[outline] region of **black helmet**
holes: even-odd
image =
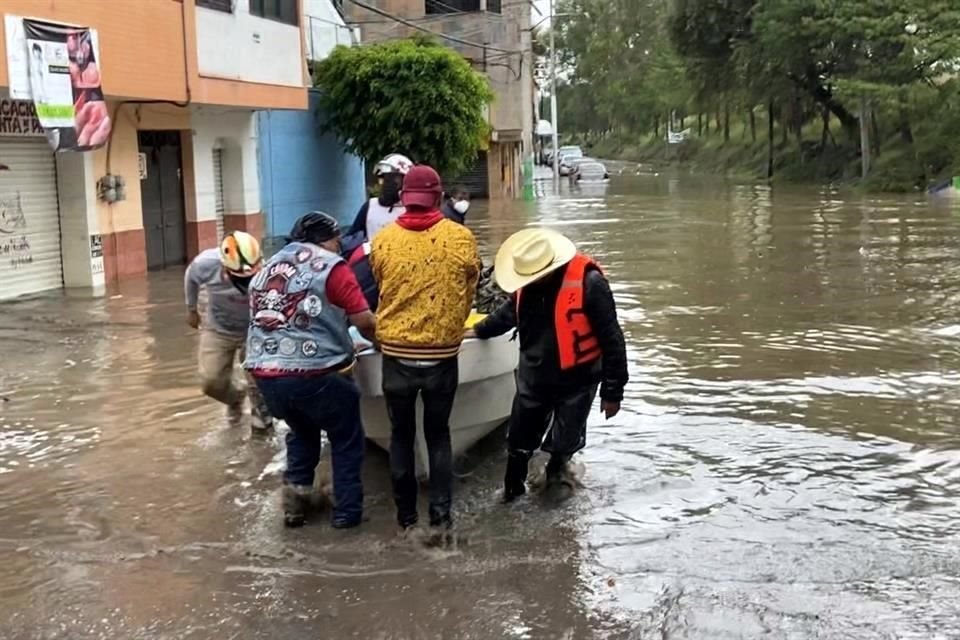
[[[307,242],[318,244],[340,236],[341,232],[338,222],[333,216],[321,211],[313,211],[304,215],[296,221],[287,238],[287,242]]]

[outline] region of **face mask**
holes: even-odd
[[[230,274],[229,277],[232,283],[242,294],[247,295],[249,286],[253,276],[245,277],[241,277]]]
[[[381,189],[381,194],[379,198],[381,204],[385,206],[391,206],[400,201],[400,186],[397,181],[388,179],[383,182]]]
[[[470,205],[470,201],[466,200],[456,201],[453,205],[454,210],[462,215],[466,213],[469,209]]]

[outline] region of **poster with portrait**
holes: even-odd
[[[55,151],[86,151],[102,147],[110,137],[111,122],[102,90],[98,54],[94,32],[88,28],[65,25],[23,18],[24,42],[30,93],[38,118],[46,133],[49,141]]]

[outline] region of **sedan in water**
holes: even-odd
[[[571,181],[576,182],[600,182],[609,180],[609,174],[604,164],[594,160],[589,160],[578,163],[575,171],[571,175]]]
[[[559,172],[561,176],[569,176],[574,172],[575,164],[576,162],[584,157],[582,151],[569,151],[565,152],[561,152],[561,156],[559,162]]]

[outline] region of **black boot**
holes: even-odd
[[[569,456],[564,456],[553,454],[550,458],[546,467],[545,473],[546,477],[546,485],[549,486],[559,484],[567,484],[569,480],[567,472],[567,465],[569,461]]]
[[[284,523],[286,527],[294,528],[304,526],[307,514],[313,494],[313,487],[310,485],[296,485],[285,483],[282,490],[282,503],[284,515]]]
[[[527,492],[525,483],[528,472],[529,455],[523,452],[513,451],[508,453],[507,463],[504,481],[504,490],[502,498],[503,503],[510,503]]]

